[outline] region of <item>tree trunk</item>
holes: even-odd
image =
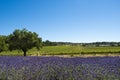
[[[27,49],[26,48],[22,48],[22,50],[24,54],[25,57],[26,55]]]
[[[22,51],[24,52],[24,56],[26,56],[26,51]]]

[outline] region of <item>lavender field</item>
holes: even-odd
[[[78,57],[74,58],[70,58],[52,57],[16,57],[4,56],[0,56],[0,80],[120,80],[120,57],[94,57],[82,58]]]

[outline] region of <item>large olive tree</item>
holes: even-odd
[[[13,33],[8,36],[9,49],[11,50],[15,50],[18,49],[23,51],[24,52],[24,56],[26,56],[26,52],[30,49],[34,47],[37,47],[35,48],[40,49],[42,46],[42,40],[39,36],[38,38],[38,34],[34,32],[29,31],[26,29],[21,29],[23,30],[16,29]]]

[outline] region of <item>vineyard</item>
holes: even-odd
[[[115,55],[119,56],[120,54],[120,47],[89,47],[75,46],[45,46],[43,47],[39,50],[35,49],[37,48],[30,49],[27,53],[28,56],[38,56],[45,55],[43,56],[48,55],[68,55],[72,56],[77,55],[88,55],[89,54],[94,55],[98,55],[96,54],[101,55],[106,55],[104,56],[111,55]],[[22,56],[23,54],[24,53],[20,50],[15,50],[13,51],[5,51],[0,53],[1,56],[6,56],[4,55],[11,56]]]

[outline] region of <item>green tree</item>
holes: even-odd
[[[7,37],[5,36],[0,35],[0,52],[7,50],[8,50],[8,45],[6,41],[7,39]]]
[[[17,50],[15,49],[22,50],[24,52],[24,56],[26,56],[26,52],[30,49],[34,47],[35,47],[39,50],[42,46],[42,40],[39,36],[38,38],[38,34],[34,32],[29,31],[26,29],[21,29],[23,30],[16,29],[13,33],[8,36],[9,49],[12,50]]]
[[[52,42],[48,40],[47,40],[43,42],[43,45],[46,46],[51,46],[51,44]]]

